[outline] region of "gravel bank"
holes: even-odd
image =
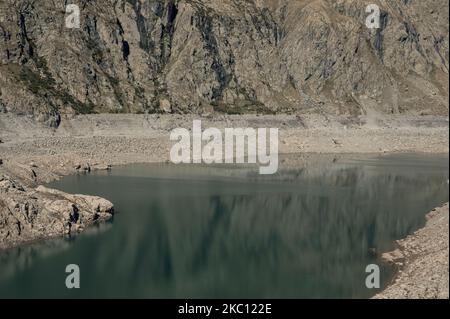
[[[415,299],[430,298],[449,299],[449,205],[448,203],[443,206],[435,209],[427,215],[427,221],[426,226],[404,239],[397,241],[398,249],[389,253],[383,254],[383,258],[400,268],[393,284],[373,298],[378,299]]]

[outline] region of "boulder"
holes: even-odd
[[[159,105],[160,103],[160,109],[166,113],[171,113],[172,111],[172,107],[170,101],[167,99],[161,99]]]
[[[113,204],[109,201],[100,197],[87,195],[79,195],[81,194],[74,195],[63,192],[58,190],[45,187],[41,185],[36,188],[36,191],[40,193],[54,195],[62,197],[77,205],[79,208],[92,213],[105,213],[112,214],[114,210],[113,208]]]
[[[99,164],[92,167],[93,170],[111,170],[112,166],[108,164],[103,164],[105,165]]]
[[[19,244],[44,238],[50,238],[55,236],[68,235],[79,232],[95,222],[111,219],[114,210],[113,204],[107,200],[97,196],[75,195],[42,186],[35,189],[23,187],[20,183],[6,175],[0,175],[0,249],[14,246]]]
[[[384,261],[393,264],[397,264],[403,261],[404,257],[403,253],[398,249],[395,250],[387,253],[383,253],[381,257]]]

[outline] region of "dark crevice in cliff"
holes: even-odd
[[[196,26],[200,32],[203,40],[203,44],[204,48],[208,51],[213,61],[211,68],[215,73],[217,81],[219,82],[219,88],[212,88],[212,94],[213,92],[212,100],[216,101],[221,99],[223,91],[227,86],[232,77],[227,73],[225,68],[221,61],[217,41],[214,34],[213,25],[213,19],[203,8],[199,7],[197,12],[198,18],[196,21]]]
[[[126,40],[122,40],[122,49],[123,57],[125,61],[128,61],[128,57],[130,54],[130,48],[128,42]]]
[[[20,50],[21,63],[25,64],[28,60],[29,57],[33,58],[34,52],[34,51],[29,39],[27,30],[25,14],[28,12],[24,11],[19,14],[19,23],[18,21],[20,32],[20,42],[19,46]]]
[[[374,37],[373,45],[377,55],[379,59],[383,62],[383,54],[384,56],[383,47],[383,43],[384,35],[383,33],[388,23],[389,16],[387,12],[385,11],[381,11],[380,14],[380,28],[376,30],[375,39]]]
[[[437,39],[433,34],[434,44],[434,48],[440,59],[443,66],[447,73],[449,72],[449,70],[445,59],[441,52],[440,48],[444,40],[442,36]]]
[[[173,38],[175,26],[175,22],[178,12],[177,3],[174,1],[170,1],[167,5],[165,13],[165,22],[162,29],[161,36],[161,45],[160,47],[164,66],[170,58]]]
[[[255,27],[255,31],[260,35],[262,41],[268,41],[270,45],[278,45],[280,38],[281,40],[282,33],[279,32],[280,28],[269,10],[265,8],[259,11],[254,7],[254,14],[249,14],[251,18],[253,26]]]
[[[151,41],[151,37],[148,34],[148,27],[146,19],[142,14],[142,5],[140,1],[132,0],[126,0],[131,4],[136,15],[136,25],[138,30],[139,36],[139,44],[140,48],[149,53],[151,52],[154,47],[154,43]],[[154,14],[157,15],[160,10],[161,3],[157,2]]]
[[[175,2],[171,1],[168,5],[167,22],[167,24],[169,28],[173,28],[174,24],[176,18],[178,13],[178,9]]]

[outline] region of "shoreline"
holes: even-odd
[[[169,139],[170,130],[178,127],[191,128],[193,119],[202,119],[202,128],[213,127],[279,127],[279,154],[375,154],[408,153],[449,154],[449,123],[447,117],[425,116],[377,117],[364,117],[352,118],[311,115],[278,115],[274,116],[262,115],[235,116],[231,115],[186,116],[176,115],[110,114],[81,115],[63,119],[58,129],[53,129],[42,125],[25,116],[2,114],[0,118],[0,159],[3,163],[0,168],[6,169],[26,184],[32,186],[51,181],[62,176],[77,172],[76,166],[80,170],[107,169],[109,165],[156,162],[165,162],[169,160],[170,149],[173,144]]]
[[[43,210],[54,201],[53,195],[36,191],[36,187],[68,175],[97,170],[108,170],[111,166],[138,163],[156,163],[167,162],[171,145],[169,138],[170,130],[176,127],[190,127],[193,116],[187,119],[180,116],[154,115],[118,115],[103,114],[79,116],[64,120],[60,128],[56,130],[41,126],[27,118],[9,115],[0,117],[0,180],[5,175],[9,177],[8,184],[18,184],[26,190],[20,199],[29,204],[29,197],[38,198],[35,206]],[[338,117],[331,121],[318,116],[304,117],[299,125],[297,115],[263,116],[250,115],[242,117],[227,116],[209,117],[201,117],[204,127],[263,127],[280,126],[280,154],[300,154],[299,158],[315,154],[326,154],[337,156],[348,154],[370,154],[377,155],[401,153],[417,153],[438,155],[448,155],[448,119],[441,117],[400,118],[392,120],[380,119],[376,121],[367,119],[350,122]],[[26,240],[0,244],[0,250],[15,247],[70,234],[70,227],[68,233],[65,225],[60,225],[57,229],[61,233],[54,234],[42,233]],[[60,200],[66,201],[59,209],[65,210],[65,219],[59,222],[64,224],[70,219],[71,210],[66,208],[77,201],[70,194],[58,194]],[[397,289],[397,281],[373,298],[399,297],[389,291]],[[107,210],[113,212],[113,207],[105,202],[105,213],[99,221],[109,219],[113,214],[106,214]],[[88,217],[96,213],[97,207],[84,207],[84,212]],[[77,227],[76,232],[82,232],[91,222],[80,225],[70,222]],[[3,193],[0,186],[0,203],[12,193]],[[447,254],[447,299],[448,297],[448,252]],[[401,268],[396,275],[402,274]]]
[[[395,241],[397,249],[382,254],[381,258],[383,261],[396,267],[395,275],[391,283],[382,291],[371,298],[374,299],[449,299],[449,234],[448,230],[449,224],[449,204],[448,202],[434,209],[425,215],[426,223],[423,227],[419,229],[405,238]]]

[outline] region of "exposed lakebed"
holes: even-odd
[[[424,225],[424,214],[448,200],[448,155],[404,155],[382,156],[314,156],[297,162],[294,155],[286,157],[277,174],[272,176],[259,176],[255,167],[198,166],[192,165],[144,164],[116,167],[110,172],[96,172],[86,175],[67,176],[49,186],[68,192],[102,196],[114,202],[117,213],[112,222],[95,226],[75,237],[47,241],[0,252],[0,298],[18,297],[115,297],[162,298],[367,298],[378,292],[365,287],[366,266],[373,263],[380,264],[382,286],[391,280],[393,269],[381,263],[376,253],[391,249],[395,239],[402,238]],[[69,290],[65,285],[67,264],[78,264],[81,271],[81,288]]]

